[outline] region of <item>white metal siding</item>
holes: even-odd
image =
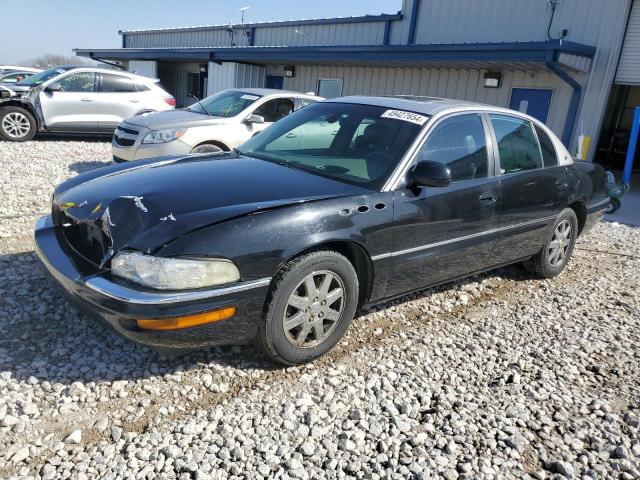
[[[367,22],[365,23],[349,23],[309,25],[274,27],[260,27],[256,29],[254,45],[262,46],[311,46],[358,45],[371,45],[382,44],[384,35],[384,22]]]
[[[358,45],[369,45],[382,44],[384,35],[384,22],[362,22],[358,23],[338,23],[279,26],[260,26],[255,28],[254,46],[259,46]],[[187,29],[180,31],[137,33],[125,33],[126,48],[159,48],[182,47],[227,47],[232,45],[232,34],[225,28],[214,27],[206,29]],[[247,35],[239,28],[234,28],[233,35],[233,44],[238,47],[247,45]]]
[[[236,63],[224,62],[220,64],[209,62],[208,73],[208,92],[210,95],[226,89],[234,88],[235,86]]]
[[[265,79],[265,67],[254,65],[241,64],[233,62],[223,62],[219,64],[210,61],[208,71],[208,94],[210,95],[226,89],[235,88],[259,88],[264,87]]]
[[[265,85],[265,66],[243,64],[239,64],[235,64],[235,72],[236,77],[234,86],[238,88],[263,88]]]
[[[546,32],[550,14],[547,0],[421,0],[418,12],[415,42],[420,44],[533,41],[547,41]],[[584,125],[584,132],[597,140],[614,76],[631,0],[559,0],[551,31],[552,36],[557,37],[564,27],[569,30],[566,40],[591,45],[597,48],[583,92],[577,125]],[[406,44],[408,39],[412,0],[403,0],[403,20],[393,23],[390,40],[392,44]],[[593,141],[591,145],[592,153],[597,142]],[[635,68],[640,68],[640,61],[636,61]],[[574,131],[573,149],[577,137]]]
[[[342,95],[389,95],[404,94],[442,97],[474,101],[504,107],[508,107],[512,87],[549,88],[554,91],[547,124],[559,136],[562,132],[572,89],[550,72],[542,71],[534,72],[512,71],[503,71],[501,87],[497,89],[483,88],[483,70],[448,70],[369,67],[322,66],[300,66],[296,67],[296,76],[292,78],[284,77],[284,89],[304,92],[315,91],[318,78],[340,78],[344,79]]]
[[[152,61],[130,60],[127,65],[127,71],[141,75],[153,78],[157,78],[157,61]]]
[[[640,85],[640,0],[634,0],[623,45],[615,81],[620,84],[633,85]]]

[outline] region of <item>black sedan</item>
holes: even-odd
[[[345,333],[357,308],[516,261],[541,277],[554,277],[566,267],[578,236],[602,216],[608,204],[603,169],[589,162],[574,162],[563,145],[546,126],[518,112],[463,102],[407,97],[386,98],[348,97],[311,105],[283,119],[231,153],[148,160],[96,170],[68,180],[55,189],[51,214],[39,220],[35,230],[36,250],[44,265],[73,301],[91,315],[99,315],[125,337],[161,349],[181,349],[256,341],[270,358],[288,365],[311,361],[331,349]]]

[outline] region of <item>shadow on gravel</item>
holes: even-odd
[[[71,384],[76,381],[93,382],[142,379],[201,368],[204,364],[213,369],[217,366],[228,366],[239,369],[257,369],[270,370],[282,368],[264,358],[255,346],[218,347],[177,356],[168,356],[121,338],[106,324],[83,315],[69,304],[46,274],[33,252],[0,255],[0,360],[0,372],[8,372],[19,381]],[[478,279],[498,276],[515,280],[526,280],[532,278],[516,267],[509,267],[419,292],[367,308],[359,316],[420,298],[435,292],[459,288]]]
[[[110,142],[113,134],[92,134],[76,133],[78,134],[70,133],[39,133],[30,141],[77,141],[97,143]]]
[[[244,369],[275,369],[275,365],[264,358],[254,346],[213,348],[180,355],[169,356],[152,350],[121,338],[106,324],[97,319],[89,318],[71,306],[46,274],[33,252],[0,255],[0,340],[0,372],[10,372],[13,377],[20,381],[70,384],[76,381],[94,382],[141,379],[200,368],[204,364],[215,369],[216,365]]]
[[[96,161],[80,161],[72,163],[68,166],[69,170],[79,174],[96,169],[112,165],[112,162]]]

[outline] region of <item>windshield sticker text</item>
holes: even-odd
[[[259,97],[259,96],[247,94],[245,94],[241,96],[241,99],[247,100],[251,100],[253,101],[258,99]]]
[[[406,111],[398,110],[386,110],[381,116],[381,118],[388,118],[401,120],[409,122],[420,125],[424,125],[428,119],[428,117],[418,114]]]

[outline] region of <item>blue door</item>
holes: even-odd
[[[544,123],[546,123],[548,116],[552,95],[552,90],[548,89],[516,88],[512,88],[509,108],[529,115],[539,120]]]
[[[279,76],[267,75],[266,78],[266,88],[277,89],[283,90],[283,76]]]

